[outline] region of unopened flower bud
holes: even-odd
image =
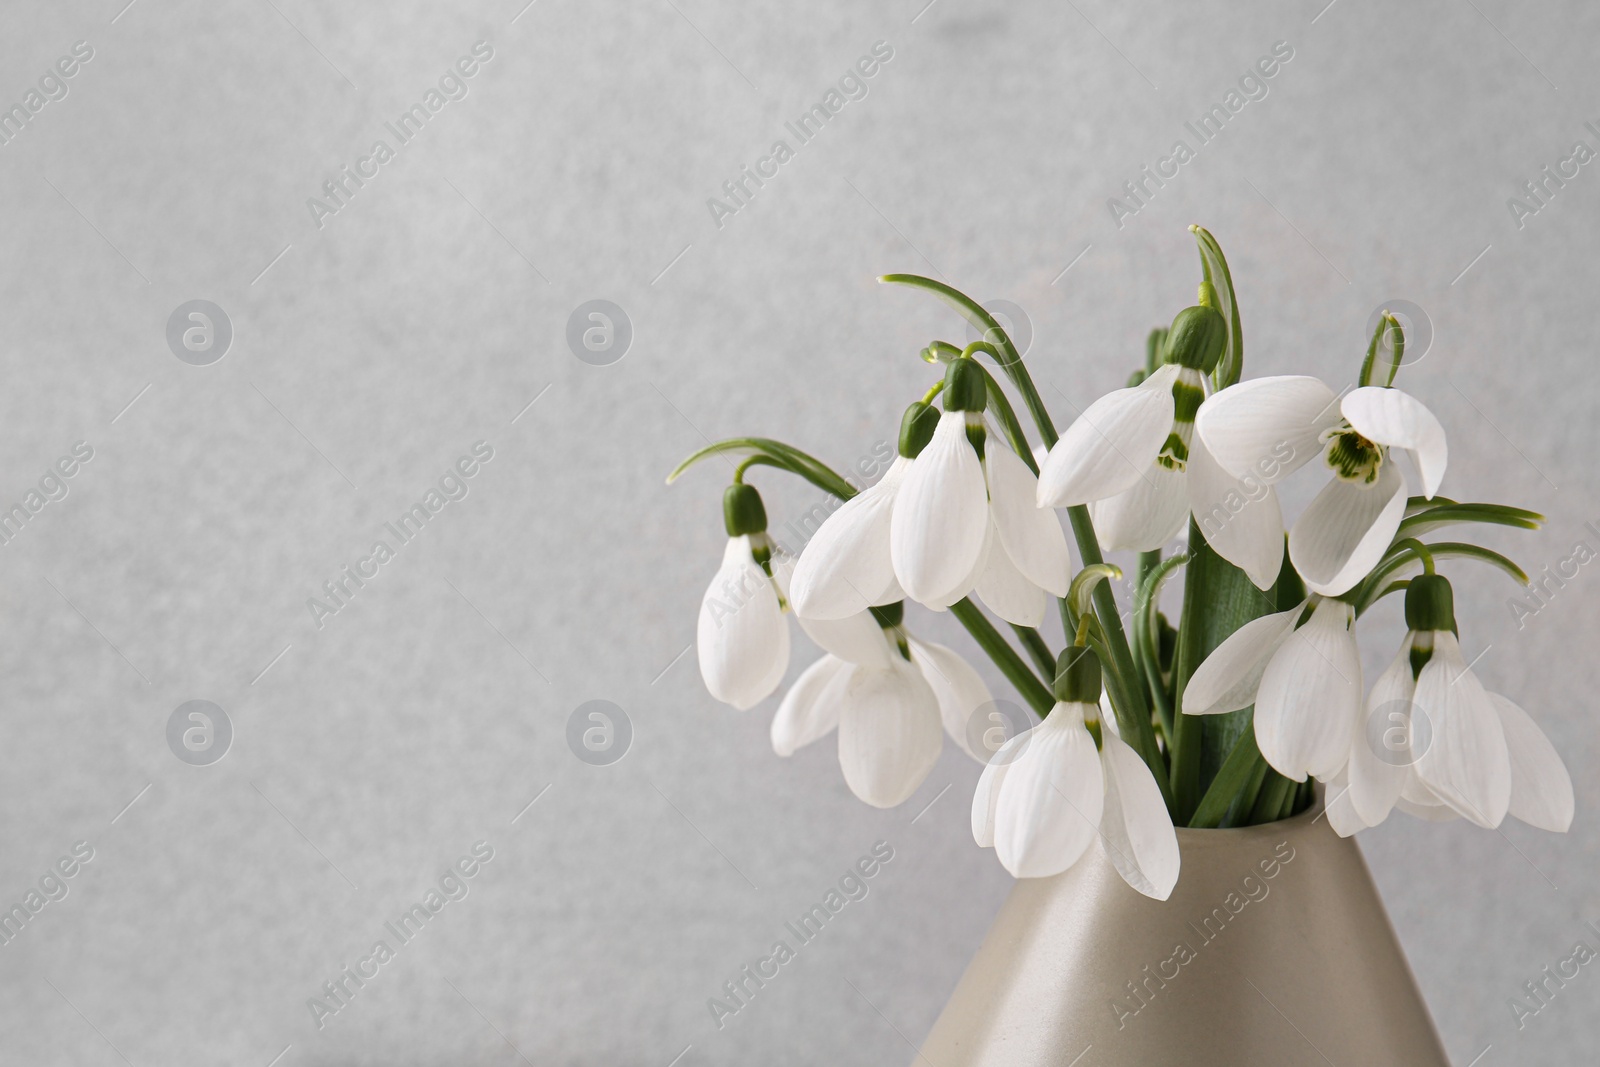
[[[728,487],[724,495],[724,514],[726,531],[730,537],[762,533],[767,529],[767,518],[760,493],[752,486],[736,482]]]
[[[1219,311],[1210,306],[1196,305],[1180,311],[1166,335],[1164,361],[1208,373],[1215,369],[1227,342],[1228,324]]]
[[[952,361],[947,367],[944,394],[944,407],[945,411],[984,412],[987,402],[986,376],[982,368],[971,360],[963,358]]]
[[[916,458],[931,439],[939,421],[940,414],[938,410],[927,403],[919,400],[908,406],[903,415],[899,438],[898,451],[900,456],[910,459]]]
[[[1072,646],[1060,653],[1053,690],[1057,702],[1097,705],[1102,691],[1101,665],[1097,655],[1092,649],[1084,646]]]
[[[1453,590],[1448,580],[1441,575],[1429,575],[1425,574],[1412,579],[1406,591],[1405,606],[1405,617],[1408,629],[1416,632],[1437,631],[1455,632],[1456,624],[1453,608]]]

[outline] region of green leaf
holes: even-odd
[[[1202,795],[1251,721],[1251,712],[1246,710],[1217,715],[1193,716],[1181,714],[1183,689],[1201,662],[1241,625],[1277,609],[1273,594],[1261,592],[1244,572],[1226,561],[1207,544],[1197,524],[1191,519],[1189,530],[1189,551],[1174,681],[1173,794],[1179,817],[1187,823]]]
[[[1395,535],[1396,541],[1409,537],[1414,538],[1445,526],[1463,523],[1483,523],[1532,530],[1540,529],[1545,519],[1541,514],[1512,506],[1482,503],[1450,503],[1422,511],[1403,519]]]
[[[1243,795],[1251,779],[1260,780],[1265,774],[1260,770],[1267,766],[1257,747],[1252,720],[1247,722],[1187,824],[1196,828],[1213,828],[1219,826],[1238,798]]]
[[[1206,229],[1192,224],[1190,230],[1196,237],[1201,258],[1204,280],[1210,282],[1217,292],[1220,312],[1228,322],[1229,331],[1227,344],[1213,374],[1213,382],[1217,390],[1239,382],[1242,373],[1243,349],[1241,319],[1228,265],[1217,241]]]
[[[996,362],[1017,387],[1048,448],[1058,439],[1054,425],[1030,377],[1022,364],[1022,358],[1006,331],[992,315],[972,298],[948,285],[919,275],[896,273],[879,277],[880,283],[904,285],[925,290],[936,295],[977,329],[984,340],[998,347]]]
[[[1359,586],[1355,601],[1357,614],[1362,614],[1384,596],[1406,586],[1394,583],[1386,587],[1384,583],[1409,566],[1421,567],[1418,559],[1410,551],[1398,551],[1385,558]],[[1474,544],[1457,542],[1438,542],[1425,545],[1436,561],[1452,558],[1469,559],[1495,566],[1525,588],[1529,582],[1529,577],[1515,562],[1500,553]]]
[[[667,484],[671,484],[693,465],[711,456],[720,455],[746,462],[775,466],[804,478],[824,491],[846,500],[856,494],[857,489],[825,464],[806,453],[776,440],[756,437],[727,438],[702,448],[683,460],[667,477]]]

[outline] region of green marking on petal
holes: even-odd
[[[1353,430],[1347,422],[1322,433],[1321,440],[1325,446],[1324,460],[1338,479],[1368,485],[1377,483],[1382,465],[1386,458],[1386,450]]]
[[[1188,374],[1197,378],[1193,383],[1185,381],[1181,377],[1174,381],[1171,391],[1175,402],[1174,421],[1178,423],[1192,424],[1198,410],[1205,398],[1204,392],[1198,381],[1198,375],[1190,370]]]

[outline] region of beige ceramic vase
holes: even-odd
[[[1290,820],[1243,829],[1178,831],[1183,869],[1170,900],[1156,902],[1127,887],[1098,847],[1064,875],[1018,881],[915,1062],[922,1067],[1273,1067],[1332,1064],[1347,1067],[1450,1067],[1429,1015],[1356,843],[1334,834],[1318,806]]]

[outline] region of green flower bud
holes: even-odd
[[[1098,657],[1091,648],[1083,646],[1072,646],[1060,653],[1053,690],[1057,702],[1085,703],[1097,706],[1102,690],[1101,666]]]
[[[981,367],[969,359],[956,359],[947,366],[944,394],[944,407],[945,411],[980,412],[985,410],[987,402],[986,376]]]
[[[1227,342],[1227,322],[1216,308],[1196,304],[1179,312],[1167,334],[1164,361],[1209,373],[1217,366]]]
[[[761,533],[767,529],[767,518],[762,500],[757,490],[752,486],[736,482],[728,487],[724,495],[724,513],[726,530],[730,537]]]
[[[1453,590],[1448,580],[1442,576],[1425,574],[1412,579],[1406,591],[1405,604],[1405,617],[1408,629],[1415,631],[1455,631],[1456,625],[1453,609]]]
[[[904,413],[900,431],[898,450],[900,456],[910,459],[916,458],[931,439],[940,417],[939,410],[920,400],[911,404]]]

